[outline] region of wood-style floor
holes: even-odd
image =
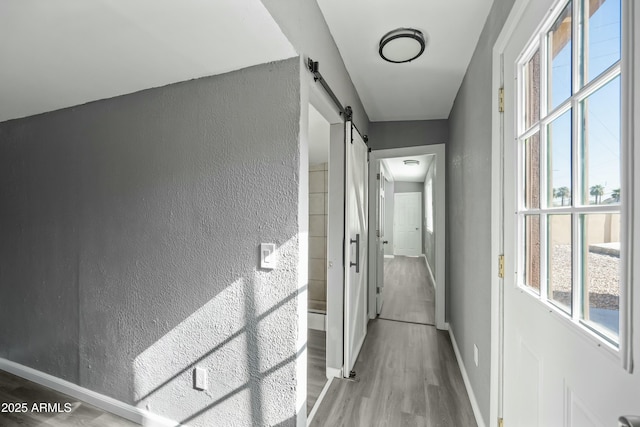
[[[309,414],[319,396],[327,381],[326,374],[326,333],[323,331],[308,329],[307,356],[307,413]]]
[[[355,367],[357,381],[338,379],[334,380],[319,408],[311,426],[316,427],[342,426],[357,427],[402,427],[449,427],[453,426],[472,427],[477,425],[448,333],[437,329],[430,325],[402,322],[434,319],[424,316],[419,318],[416,307],[416,312],[405,316],[398,310],[389,310],[390,316],[397,317],[399,321],[377,319],[369,322],[367,336]],[[412,272],[424,260],[402,257],[393,260],[395,275],[406,276],[396,284],[405,288],[419,289]],[[384,304],[391,300],[395,308],[406,296],[404,291],[399,299],[395,300],[393,294]],[[421,295],[429,295],[429,289],[416,291]],[[391,283],[385,283],[385,292],[393,288]],[[430,286],[424,280],[422,286]]]
[[[379,317],[385,319],[435,325],[435,291],[423,257],[413,257],[397,256],[393,259],[385,258],[384,269],[383,304]]]
[[[0,412],[0,427],[81,427],[131,427],[139,425],[129,421],[71,397],[48,388],[0,370],[0,404],[19,403],[27,403],[28,412]],[[60,403],[59,407],[63,411],[55,412],[44,412],[46,408],[42,408],[43,412],[32,411],[34,403]],[[4,410],[14,411],[16,406],[12,408],[7,405]],[[49,409],[57,410],[56,406]],[[70,405],[65,407],[65,403]]]

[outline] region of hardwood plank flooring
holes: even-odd
[[[310,412],[319,396],[327,381],[326,374],[326,333],[323,331],[308,329],[307,356],[307,413]]]
[[[358,381],[334,380],[311,425],[316,427],[333,426],[375,427],[380,426],[408,426],[441,427],[458,426],[471,427],[476,425],[471,406],[453,350],[448,333],[436,330],[433,326],[396,322],[377,319],[369,322],[368,334],[355,367]]]
[[[424,257],[414,257],[396,256],[392,259],[386,258],[384,264],[384,275],[383,304],[379,318],[434,325],[435,321],[435,290],[429,276]]]
[[[76,427],[80,426],[89,427],[107,426],[112,427],[131,427],[139,425],[64,394],[0,370],[0,403],[27,403],[28,409],[33,409],[33,403],[59,403],[63,411],[57,412],[41,412],[28,410],[27,412],[0,412],[0,427],[60,427],[65,426]],[[70,404],[70,412],[64,412],[65,404]]]

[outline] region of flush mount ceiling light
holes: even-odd
[[[410,28],[398,28],[387,33],[381,38],[379,46],[379,55],[386,61],[394,63],[402,63],[409,62],[417,58],[424,52],[426,44],[424,35],[421,31]]]
[[[417,160],[409,159],[411,160],[404,160],[403,163],[407,166],[417,166],[421,163]]]

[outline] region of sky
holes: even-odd
[[[586,178],[588,187],[599,184],[605,187],[603,201],[610,197],[612,190],[620,188],[620,78],[618,77],[588,98],[587,121],[588,156]],[[584,81],[589,82],[620,59],[621,25],[620,0],[606,0],[590,18],[588,40],[586,46],[587,70]],[[553,139],[552,156],[551,187],[556,188],[564,186],[571,188],[571,136],[570,132],[571,112],[566,112],[552,123],[549,136]],[[551,108],[556,107],[569,97],[571,86],[571,43],[567,43],[553,60],[552,67],[552,81],[550,93]],[[589,196],[590,201],[593,202],[593,197]]]

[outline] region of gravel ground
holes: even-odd
[[[590,307],[614,310],[619,309],[619,300],[620,278],[619,273],[620,259],[617,257],[589,252],[588,257],[588,266]],[[568,306],[570,305],[571,278],[571,249],[569,245],[553,245],[550,269],[550,276],[554,299],[559,302]]]

